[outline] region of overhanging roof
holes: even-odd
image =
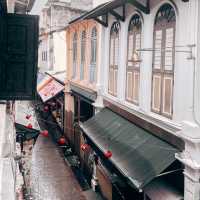
[[[108,109],[105,108],[99,113],[89,120],[82,124],[80,126],[83,131],[92,142],[103,152],[107,151],[108,149],[112,152],[112,156],[110,159],[111,163],[117,168],[120,173],[128,179],[128,182],[132,184],[136,189],[141,189],[152,180],[162,172],[175,161],[175,153],[179,151],[171,145],[161,140],[150,133],[132,123]]]
[[[89,19],[98,19],[98,17],[106,15],[110,12],[113,13],[113,10],[119,7],[123,6],[127,3],[129,3],[131,4],[143,12],[147,14],[149,13],[149,0],[113,0],[106,3],[100,5],[88,12],[75,19],[70,22],[70,24],[80,20]],[[119,16],[120,16],[118,13],[116,14]]]
[[[149,1],[147,0],[113,0],[92,11],[87,14],[84,18],[85,19],[95,18],[106,14],[115,9],[122,6],[127,3],[129,3],[131,4],[143,12],[147,14],[149,14],[150,10],[149,9]]]

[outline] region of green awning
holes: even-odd
[[[85,98],[91,101],[95,101],[97,97],[97,93],[94,91],[90,91],[86,89],[82,88],[77,85],[75,85],[71,83],[70,85],[71,91],[83,97],[84,98]]]
[[[135,125],[124,118],[115,113],[110,110],[105,108],[95,116],[84,123],[80,125],[83,131],[100,150],[104,152],[108,149],[112,151],[112,156],[110,160],[115,167],[129,180],[132,185],[138,189],[141,189],[158,175],[162,172],[175,161],[175,153],[179,151],[174,147],[162,140],[156,137],[147,131]]]

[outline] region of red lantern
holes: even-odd
[[[112,156],[112,152],[109,150],[107,150],[104,154],[105,157],[107,158],[111,158]]]
[[[91,147],[87,144],[81,144],[81,149],[82,151],[86,151]]]
[[[26,119],[29,120],[31,117],[31,115],[26,115]]]
[[[45,137],[48,137],[49,133],[48,130],[44,130],[40,133]]]
[[[53,101],[51,105],[54,107],[56,106],[56,103],[54,102]]]
[[[30,129],[34,128],[33,127],[31,123],[29,123],[26,127]]]
[[[61,145],[63,145],[67,142],[66,141],[64,137],[61,137],[58,141],[58,143]]]
[[[49,107],[47,106],[44,107],[44,112],[48,112],[49,111]]]

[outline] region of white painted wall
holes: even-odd
[[[66,49],[66,32],[65,30],[63,31],[53,33],[54,50],[54,67],[53,67],[55,71],[62,71],[66,70],[66,54],[67,56]]]
[[[122,104],[133,110],[143,114],[153,119],[159,120],[170,126],[177,127],[181,127],[182,121],[187,120],[194,122],[192,111],[193,101],[193,74],[194,60],[188,60],[189,53],[176,52],[174,94],[174,112],[172,120],[165,118],[151,112],[150,106],[151,96],[152,51],[142,52],[142,57],[140,77],[140,102],[138,107],[125,101],[126,62],[127,52],[127,36],[129,20],[136,11],[132,5],[127,5],[126,22],[120,22],[121,26],[120,39],[120,57],[119,59],[118,94],[117,98],[108,94],[108,78],[109,56],[109,37],[111,25],[115,20],[114,16],[109,15],[109,28],[103,28],[105,36],[104,40],[104,44],[102,48],[102,60],[103,64],[100,66],[105,66],[103,72],[102,77],[104,85],[104,96],[114,101]],[[191,0],[188,4],[180,0],[175,1],[177,9],[176,36],[176,46],[186,46],[176,49],[189,51],[188,45],[193,44],[197,44],[197,39],[195,36],[197,24],[195,22],[198,15],[195,8],[197,1],[195,0]],[[153,26],[156,13],[160,6],[165,2],[172,2],[166,0],[164,1],[158,1],[152,5],[151,11],[149,15],[142,13],[143,22],[142,33],[142,48],[153,48]],[[186,23],[188,28],[185,29]],[[196,101],[197,104],[200,101]]]
[[[126,22],[120,22],[121,26],[120,37],[120,44],[118,80],[118,94],[116,98],[108,94],[108,81],[109,59],[109,47],[110,29],[112,24],[115,20],[114,16],[109,15],[108,28],[102,28],[102,40],[103,44],[101,47],[101,65],[103,69],[100,71],[101,75],[101,86],[103,89],[103,97],[111,101],[115,104],[140,117],[157,125],[182,138],[185,142],[185,152],[175,155],[185,166],[185,200],[199,200],[200,196],[200,161],[199,157],[200,153],[200,66],[200,0],[191,0],[188,2],[184,2],[181,0],[151,0],[150,3],[151,7],[150,12],[148,15],[141,13],[143,19],[142,34],[142,48],[153,48],[153,29],[155,16],[160,6],[166,2],[172,4],[176,10],[176,33],[175,46],[182,46],[175,49],[178,51],[190,51],[189,45],[196,45],[192,50],[192,55],[195,59],[188,59],[190,52],[175,52],[174,90],[173,105],[174,112],[172,120],[151,112],[151,91],[152,69],[152,52],[148,51],[142,52],[142,59],[140,71],[140,101],[138,107],[125,101],[125,95],[126,68],[127,46],[127,36],[129,20],[136,11],[133,6],[127,4],[126,9]],[[174,131],[177,127],[180,131],[178,132]]]
[[[93,6],[95,7],[106,2],[111,1],[109,0],[93,0]]]

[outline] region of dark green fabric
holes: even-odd
[[[16,132],[17,134],[19,133],[23,133],[24,135],[24,141],[26,141],[37,138],[40,133],[38,130],[30,129],[29,129],[24,126],[20,124],[15,123],[16,128]]]
[[[129,180],[136,188],[141,189],[155,177],[163,171],[171,164],[175,161],[175,153],[179,151],[174,147],[158,138],[141,128],[135,125],[124,118],[109,110],[105,108],[99,113],[95,116],[86,122],[80,125],[83,130],[88,137],[98,146],[101,151],[111,150],[113,155],[110,159],[111,161],[121,173],[129,179]]]

